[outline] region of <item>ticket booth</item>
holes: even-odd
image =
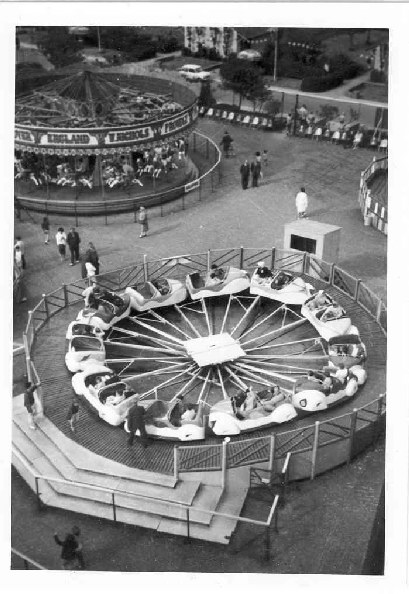
[[[284,249],[294,249],[310,253],[327,262],[337,262],[339,257],[339,250],[341,231],[341,227],[307,219],[300,219],[287,224],[284,230]]]

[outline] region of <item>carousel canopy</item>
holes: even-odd
[[[15,123],[21,125],[66,128],[106,127],[119,124],[126,125],[145,122],[159,119],[165,115],[172,114],[182,110],[182,106],[174,101],[171,95],[161,95],[143,91],[137,78],[133,83],[131,79],[124,85],[109,79],[107,75],[98,74],[85,70],[39,88],[28,94],[17,98],[15,108]]]

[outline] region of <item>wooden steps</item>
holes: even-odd
[[[190,537],[227,544],[237,524],[236,520],[213,515],[215,511],[239,516],[247,493],[247,488],[242,487],[226,492],[218,485],[207,485],[191,476],[186,480],[177,480],[172,476],[132,468],[93,453],[64,435],[45,417],[40,419],[37,429],[33,430],[28,427],[26,412],[23,405],[23,394],[13,399],[13,448],[12,463],[30,487],[35,491],[36,487],[33,474],[42,475],[54,480],[39,479],[38,484],[41,502],[47,505],[112,520],[115,516],[117,521],[145,527],[172,534],[187,535],[186,506],[190,506]],[[115,491],[115,510],[112,504],[112,491]]]

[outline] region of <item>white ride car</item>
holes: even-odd
[[[99,363],[103,364],[105,361],[105,350],[104,343],[101,337],[90,334],[88,335],[80,335],[74,336],[69,340],[68,349],[64,359],[68,370],[74,373],[83,370],[91,363]]]
[[[301,315],[307,319],[316,329],[322,338],[328,341],[333,337],[348,334],[359,334],[358,329],[352,325],[351,320],[341,306],[329,295],[321,290],[314,295],[307,299],[301,309]]]
[[[271,276],[262,278],[258,275],[256,270],[252,276],[250,286],[250,293],[258,295],[290,305],[303,305],[306,300],[311,296],[311,292],[314,288],[311,284],[307,283],[300,277],[296,276],[292,273],[280,270],[275,270],[271,271]]]
[[[200,65],[186,64],[179,69],[179,73],[185,78],[189,81],[201,81],[210,80],[211,77],[211,73],[207,71],[204,71]]]
[[[241,292],[247,289],[250,285],[250,280],[246,271],[231,267],[212,267],[211,272],[203,273],[195,272],[186,276],[186,286],[193,300],[220,295],[227,295]]]
[[[98,363],[94,363],[90,362],[83,371],[76,373],[72,378],[72,386],[76,394],[84,397],[97,412],[102,419],[112,425],[117,426],[121,424],[125,421],[128,411],[139,400],[139,394],[132,393],[128,395],[126,391],[131,392],[126,382],[116,379],[113,371],[107,367]]]
[[[187,295],[187,291],[185,285],[181,281],[170,279],[160,279],[147,282],[140,286],[127,287],[124,293],[130,297],[131,308],[141,312],[156,308],[177,304],[185,300]]]

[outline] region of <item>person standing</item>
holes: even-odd
[[[21,255],[22,268],[26,270],[25,250],[25,245],[20,236],[16,236],[16,241],[14,247],[14,251],[18,247],[19,247]]]
[[[144,206],[141,206],[139,210],[138,217],[138,221],[140,225],[141,232],[140,234],[140,238],[145,237],[146,237],[148,229],[148,217],[147,212]]]
[[[71,261],[70,266],[72,266],[80,261],[79,256],[79,245],[81,240],[79,235],[75,228],[71,227],[69,232],[67,236],[67,241],[70,251],[71,257]]]
[[[252,187],[256,187],[258,186],[258,182],[261,172],[261,164],[260,162],[256,160],[256,162],[252,162],[250,168],[252,176]]]
[[[36,418],[37,410],[36,403],[34,395],[35,390],[41,385],[39,384],[32,384],[29,380],[26,383],[26,388],[24,394],[24,405],[27,411],[28,415],[28,419],[29,427],[35,430],[37,426]]]
[[[297,193],[296,197],[296,201],[297,215],[298,219],[303,218],[305,218],[307,209],[308,207],[308,197],[305,190],[305,187],[301,187],[299,192]]]
[[[133,406],[132,406],[128,412],[127,419],[129,432],[128,443],[130,447],[133,443],[136,431],[139,430],[141,442],[143,447],[146,448],[148,445],[148,437],[145,426],[145,409],[137,403]]]
[[[242,187],[245,191],[248,187],[248,185],[250,173],[250,166],[247,159],[246,159],[240,168],[241,182]]]
[[[230,153],[230,148],[233,141],[233,140],[227,131],[225,131],[223,136],[222,139],[221,144],[223,147],[223,151],[226,158],[228,158]]]
[[[65,228],[59,227],[56,236],[56,240],[58,251],[59,252],[61,261],[65,260],[66,254],[66,235],[64,229]]]
[[[47,244],[49,243],[49,228],[50,230],[49,220],[47,216],[44,216],[41,225],[42,231],[43,229],[44,239],[44,243]]]
[[[78,401],[76,397],[74,397],[70,405],[67,415],[67,420],[70,426],[71,431],[75,434],[76,429],[76,425],[79,419],[79,405]]]
[[[86,264],[88,263],[92,264],[95,270],[94,274],[97,276],[99,275],[100,267],[100,263],[98,254],[96,249],[93,243],[89,242],[87,251],[86,252],[84,261],[85,263],[85,267],[87,271],[88,272]]]
[[[81,569],[85,568],[82,549],[82,545],[79,540],[80,530],[77,526],[74,526],[71,532],[66,535],[64,540],[60,539],[57,532],[54,533],[54,539],[57,544],[62,547],[61,554],[62,567],[66,570]]]

